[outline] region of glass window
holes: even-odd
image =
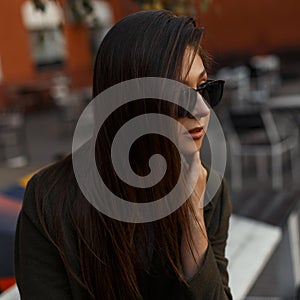
[[[24,26],[27,28],[29,35],[30,51],[31,49],[32,58],[35,64],[38,69],[50,68],[63,66],[66,56],[66,44],[62,25],[64,20],[62,8],[60,6],[57,2],[48,0],[44,1],[45,7],[44,11],[36,9],[31,0],[26,0],[22,6],[22,13]]]

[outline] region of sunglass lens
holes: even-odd
[[[208,102],[211,107],[214,107],[219,104],[223,94],[223,91],[224,81],[218,80],[219,81],[214,81],[210,83],[208,83],[206,87],[201,91],[201,94],[206,101]]]
[[[214,107],[218,105],[221,100],[223,93],[224,83],[226,83],[222,80],[217,80],[215,81],[211,81],[206,83],[206,84],[203,88],[199,89],[198,90],[198,91],[207,103],[212,107]],[[181,101],[185,101],[185,103],[188,102],[188,108],[192,111],[194,107],[197,100],[196,94],[194,93],[186,92],[181,95],[180,100]],[[182,107],[178,105],[178,116],[179,118],[183,118],[189,115],[189,112]],[[191,92],[191,89],[187,90]]]

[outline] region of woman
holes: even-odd
[[[199,153],[211,111],[199,93],[194,101],[190,100],[192,107],[192,114],[178,105],[157,99],[142,99],[130,102],[107,118],[99,132],[95,146],[95,158],[99,173],[108,188],[121,198],[133,202],[151,202],[168,194],[177,182],[181,167],[182,154],[190,177],[197,178],[193,192],[180,208],[163,218],[152,222],[136,224],[119,221],[109,217],[95,209],[85,198],[79,188],[74,175],[71,156],[47,168],[33,177],[27,187],[16,233],[15,258],[16,279],[22,299],[222,299],[232,299],[228,285],[227,262],[224,253],[226,243],[230,209],[226,186],[223,182],[212,200],[203,208],[204,194],[209,170],[202,165]],[[95,96],[120,82],[140,77],[161,77],[176,80],[193,89],[198,89],[204,95],[213,95],[212,91],[218,90],[216,98],[207,100],[218,102],[221,98],[222,83],[208,83],[205,65],[208,60],[200,46],[202,30],[197,28],[192,18],[176,17],[171,12],[163,11],[144,11],[128,16],[115,25],[106,36],[100,47],[95,64],[93,92]],[[178,124],[184,125],[187,131],[171,128],[177,137],[180,145],[179,150],[169,140],[158,135],[145,135],[134,143],[130,152],[131,168],[142,177],[149,173],[148,159],[154,154],[159,153],[166,159],[167,169],[164,178],[153,187],[135,188],[123,182],[117,175],[112,165],[110,151],[115,136],[119,128],[129,120],[145,113],[164,114],[176,119]]]

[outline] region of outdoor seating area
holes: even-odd
[[[282,190],[284,183],[283,179],[284,165],[290,170],[291,184],[296,184],[299,173],[299,135],[300,89],[291,93],[282,80],[280,70],[280,58],[274,55],[266,56],[257,56],[250,58],[248,63],[240,66],[223,68],[216,73],[217,78],[227,78],[224,94],[224,103],[218,112],[228,143],[230,181],[233,189],[241,189],[243,185],[243,168],[251,167],[256,169],[257,182],[265,181],[269,177],[272,183],[272,188]]]
[[[227,174],[231,187],[232,206],[234,214],[272,226],[281,232],[273,250],[269,242],[270,253],[266,256],[268,261],[261,265],[261,269],[248,293],[249,299],[266,299],[270,297],[276,299],[298,299],[299,295],[300,275],[300,267],[299,212],[300,190],[298,186],[300,171],[300,138],[299,134],[300,96],[299,82],[295,81],[292,88],[282,76],[280,70],[280,60],[273,56],[266,57],[266,66],[263,62],[264,57],[256,57],[250,60],[249,64],[231,68],[224,68],[217,73],[217,77],[226,76],[229,80],[228,88],[224,93],[224,103],[218,112],[226,137],[228,149],[228,157]],[[249,255],[246,261],[250,262],[250,266],[246,267],[246,275],[251,269],[251,261],[258,259]],[[260,247],[257,242],[254,252],[258,255]],[[254,69],[252,61],[256,62]]]
[[[300,256],[299,244],[299,207],[300,191],[297,185],[299,157],[298,149],[299,145],[298,126],[295,122],[297,118],[294,109],[297,104],[298,95],[274,96],[265,101],[270,105],[248,103],[241,106],[226,103],[228,98],[226,89],[224,103],[218,113],[226,136],[229,155],[227,166],[226,175],[231,187],[231,193],[233,213],[227,251],[230,263],[229,267],[233,293],[238,300],[261,296],[268,297],[296,297],[300,281],[298,264]],[[55,160],[59,154],[63,156],[69,152],[71,145],[72,131],[68,118],[64,124],[63,119],[56,119],[62,109],[58,106],[47,112],[26,114],[26,124],[22,128],[25,132],[28,157],[40,157],[40,166]],[[7,267],[2,269],[1,278],[13,278],[12,252],[14,229],[18,212],[21,206],[21,202],[27,178],[12,182],[9,186],[0,188],[1,196],[1,213],[7,217],[1,219],[1,238],[7,237],[6,243],[11,245],[0,257]],[[283,120],[278,121],[278,109],[285,98],[291,100],[291,110],[286,108]],[[17,290],[13,288],[3,295],[3,300],[17,300]],[[1,163],[7,170],[13,170],[12,165],[8,164],[4,156]],[[44,148],[40,149],[44,155],[37,155],[36,148],[40,148],[39,144],[44,144]],[[260,249],[260,254],[253,255],[254,249]],[[46,144],[51,140],[54,146],[49,148]],[[241,280],[241,267],[246,271]],[[286,127],[277,128],[278,124],[285,124]],[[284,273],[283,278],[275,274]],[[282,158],[281,164],[277,163],[279,158]],[[86,89],[83,98],[87,99]],[[285,89],[283,81],[281,91]],[[48,157],[48,161],[41,159]],[[256,264],[250,263],[253,259]],[[281,131],[288,136],[282,135]],[[68,130],[64,130],[65,125]]]
[[[16,229],[27,183],[34,174],[45,167],[63,159],[88,140],[94,130],[95,106],[85,110],[95,93],[128,76],[131,80],[138,74],[163,77],[183,76],[185,58],[198,38],[203,48],[189,65],[184,84],[200,94],[192,109],[196,110],[199,100],[212,106],[215,99],[221,103],[206,112],[210,119],[200,114],[193,118],[190,113],[176,116],[171,120],[182,125],[197,120],[199,128],[187,129],[184,135],[184,145],[188,144],[186,135],[199,146],[201,160],[205,166],[212,166],[216,161],[224,163],[217,172],[224,172],[224,182],[219,202],[220,211],[214,208],[220,223],[225,211],[220,203],[227,199],[227,185],[230,201],[227,208],[225,226],[216,226],[216,232],[211,233],[204,208],[202,217],[203,225],[207,231],[205,245],[212,246],[212,261],[216,263],[215,274],[220,275],[220,281],[213,287],[222,289],[221,294],[227,294],[226,269],[229,275],[229,287],[234,300],[300,300],[300,66],[299,3],[288,0],[284,3],[272,5],[267,1],[241,3],[236,0],[226,3],[221,1],[155,0],[23,0],[3,2],[0,6],[0,70],[0,300],[22,300],[17,286],[14,262]],[[136,115],[135,102],[115,119],[111,111],[107,122],[101,123],[104,129],[95,156],[106,152],[99,146],[108,142],[119,123],[128,116]],[[89,224],[82,221],[74,231],[76,247],[83,245],[76,261],[83,273],[82,252],[93,262],[98,253],[92,247],[96,242],[92,235],[81,240],[80,227]],[[124,245],[107,242],[99,253],[106,253],[109,266],[117,254],[127,242],[127,231],[120,231],[116,242],[124,236]],[[146,17],[142,14],[140,26],[136,26],[139,14],[121,24],[100,48],[100,43],[112,26],[124,17],[143,10],[153,12]],[[96,235],[114,240],[110,237],[115,220],[119,230],[123,220],[107,215],[107,223],[100,235],[97,227]],[[189,15],[184,24],[183,19],[160,12],[160,22],[152,22],[142,33],[136,34],[160,9],[170,10],[179,16]],[[183,232],[173,238],[175,230],[161,235],[162,241],[170,235],[173,239],[166,257],[172,256],[180,238],[183,244]],[[77,180],[75,205],[69,213],[73,223],[77,216],[73,211],[79,208],[80,217],[85,206],[79,203],[82,191],[78,193],[80,185]],[[94,273],[79,274],[92,288],[100,282],[98,267]],[[73,182],[54,182],[60,195],[71,191]],[[178,38],[184,32],[194,31],[192,45],[181,47],[182,43],[193,37]],[[150,147],[143,151],[138,148],[136,165],[150,148],[151,144],[139,144],[141,139],[135,144]],[[217,243],[224,245],[228,231],[217,236],[228,224],[229,219],[227,245],[220,255]],[[72,145],[77,122],[84,110],[83,124],[76,134],[76,143]],[[163,99],[156,99],[152,111],[164,111]],[[116,186],[116,193],[127,193],[127,181],[125,185]],[[61,255],[53,245],[47,239],[47,244],[55,254],[54,260]],[[186,252],[180,252],[179,269],[184,272],[183,257]],[[112,96],[107,103],[101,103],[105,115],[106,109],[114,100]],[[131,255],[129,259],[135,277],[135,256]],[[186,215],[180,220],[175,213],[174,223],[189,221]],[[131,244],[137,247],[133,241],[140,228],[134,227]],[[220,130],[213,137],[209,136],[210,130],[214,134],[214,121]],[[168,156],[175,171],[176,161],[173,155]],[[96,167],[111,169],[102,160]],[[183,22],[178,32],[174,30],[177,21]],[[152,232],[148,232],[152,243],[147,251],[154,246]],[[163,24],[160,35],[151,36]],[[89,281],[96,273],[98,282]],[[71,293],[76,293],[79,286],[74,285]],[[133,21],[131,30],[123,30]],[[123,272],[128,265],[124,263],[120,268]],[[118,177],[118,171],[115,176],[108,172],[108,177]],[[66,194],[62,200],[67,201],[70,194]],[[99,217],[95,224],[103,224]],[[205,194],[210,192],[207,184]],[[153,67],[152,62],[161,63]],[[66,282],[73,284],[69,277]],[[182,58],[181,65],[176,62]],[[111,153],[113,161],[113,144]],[[118,38],[113,40],[114,33]]]

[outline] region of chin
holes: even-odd
[[[186,156],[190,156],[194,154],[195,153],[195,149],[194,145],[196,145],[196,150],[197,152],[200,151],[202,144],[203,139],[201,138],[202,139],[195,141],[191,141],[194,143],[185,143],[183,148],[182,146],[181,149],[180,149],[183,155],[184,154]]]

